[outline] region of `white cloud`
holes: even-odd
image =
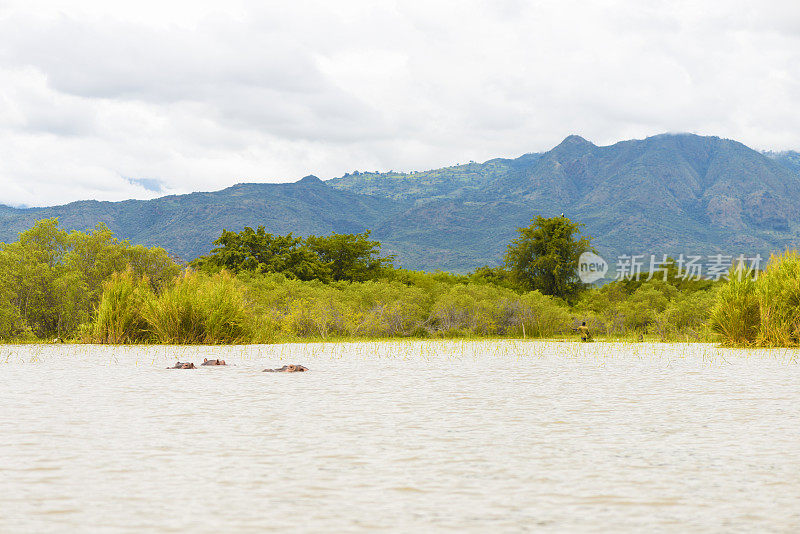
[[[179,2],[14,2],[0,6],[0,203],[46,205],[87,198],[110,200],[222,188],[240,181],[291,181],[311,172],[327,179],[351,170],[411,170],[546,150],[573,132],[600,144],[669,131],[688,131],[734,138],[756,148],[800,149],[800,83],[795,65],[800,64],[800,8],[796,2],[604,2],[492,0],[404,2]]]

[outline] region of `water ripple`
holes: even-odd
[[[800,521],[800,371],[795,350],[738,351],[697,344],[591,344],[507,341],[426,341],[229,347],[0,346],[0,487],[6,503],[0,510],[0,532],[100,531],[219,532],[400,530],[405,531],[706,531],[711,532],[794,531]],[[168,371],[175,360],[200,362],[220,357],[235,366]],[[299,362],[312,369],[302,374],[262,374],[261,369]]]

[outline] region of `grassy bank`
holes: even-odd
[[[280,274],[226,273],[208,274],[188,271],[160,292],[151,290],[146,281],[129,272],[112,276],[105,285],[92,328],[84,331],[82,341],[108,343],[152,343],[191,344],[266,343],[316,340],[506,338],[574,338],[574,328],[585,320],[596,337],[636,341],[643,335],[649,340],[701,341],[711,339],[698,306],[711,306],[714,292],[706,291],[702,296],[684,294],[668,283],[648,282],[629,290],[603,288],[589,291],[575,307],[537,291],[522,293],[490,284],[464,281],[462,277],[440,274],[400,272],[393,279],[362,282],[325,283],[290,279]]]

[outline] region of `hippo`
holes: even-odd
[[[203,366],[225,366],[226,362],[223,360],[217,359],[209,360],[204,358],[204,362],[200,365]]]
[[[305,372],[309,369],[301,365],[291,365],[285,365],[280,368],[270,369],[266,369],[262,372]]]
[[[196,368],[194,364],[190,362],[178,362],[172,367],[167,368],[170,369],[194,369]]]

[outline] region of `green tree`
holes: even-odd
[[[160,291],[166,286],[177,278],[181,271],[181,267],[176,262],[163,248],[159,247],[148,248],[141,245],[134,245],[125,249],[125,256],[127,264],[136,276],[147,278],[151,286],[154,291]]]
[[[44,219],[36,222],[33,227],[19,234],[19,241],[0,245],[0,336],[11,337],[32,333],[41,338],[70,336],[82,325],[89,322],[100,299],[104,282],[114,273],[130,268],[139,276],[147,275],[160,283],[171,281],[180,269],[161,248],[131,247],[127,241],[118,241],[104,224],[98,224],[92,231],[68,233],[58,227],[58,219]]]
[[[8,283],[11,279],[13,271],[13,265],[11,259],[10,254],[4,250],[0,249],[0,339],[12,339],[24,330],[24,326],[16,300],[16,294],[12,285]]]
[[[4,282],[9,285],[14,293],[12,301],[17,307],[22,321],[31,327],[34,333],[41,337],[61,334],[66,308],[71,308],[69,299],[83,289],[71,287],[63,278],[68,276],[64,261],[68,248],[68,234],[59,228],[57,219],[45,219],[36,222],[32,228],[21,233],[18,241],[4,246],[11,269],[8,277]],[[64,289],[69,290],[65,295]]]
[[[513,289],[514,285],[514,281],[511,276],[511,273],[503,266],[491,267],[487,265],[476,269],[468,275],[471,282],[495,285],[501,287]]]
[[[267,233],[262,225],[255,230],[246,226],[240,233],[224,230],[216,241],[210,255],[194,261],[191,265],[202,270],[213,272],[224,269],[237,273],[244,271],[267,273],[281,273],[288,277],[305,281],[318,280],[325,282],[336,281],[366,281],[382,277],[391,266],[393,256],[380,257],[380,242],[368,240],[369,231],[359,234],[334,234],[318,237],[313,235],[304,240],[291,234],[284,236],[277,236]]]
[[[307,246],[318,255],[319,259],[328,269],[334,281],[364,281],[377,279],[383,275],[385,270],[391,267],[394,256],[379,257],[381,242],[369,240],[370,231],[359,234],[339,234],[333,233],[329,236],[318,237],[311,234],[306,240]]]
[[[293,237],[291,233],[286,236],[275,236],[266,232],[262,225],[255,230],[247,226],[240,233],[224,230],[219,238],[213,242],[215,247],[209,256],[200,258],[191,265],[207,271],[217,271],[224,269],[237,273],[241,271],[270,272],[282,273],[289,277],[304,280],[329,280],[329,271],[316,254],[306,246],[301,238]]]
[[[519,288],[527,291],[538,290],[543,294],[555,296],[570,302],[574,300],[586,286],[579,279],[577,275],[578,260],[581,254],[592,249],[589,237],[578,237],[582,226],[563,216],[548,218],[537,216],[528,227],[518,228],[519,236],[509,244],[505,258],[506,266]]]

